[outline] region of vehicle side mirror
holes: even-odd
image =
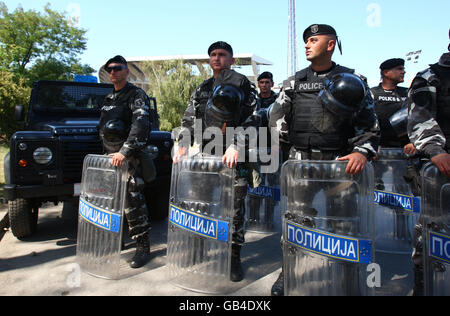
[[[22,105],[17,105],[15,106],[14,119],[18,122],[24,122],[25,118],[25,107]]]

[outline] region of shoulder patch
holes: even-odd
[[[283,90],[293,90],[295,86],[295,76],[292,76],[290,77],[284,81],[282,86]]]

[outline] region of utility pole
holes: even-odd
[[[296,72],[298,68],[297,41],[296,15],[295,0],[289,0],[289,16],[288,39],[288,52],[287,73],[288,77],[293,76]]]

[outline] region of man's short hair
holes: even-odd
[[[233,56],[233,50],[231,46],[227,43],[223,41],[219,41],[212,44],[211,45],[208,50],[208,55],[210,56],[212,51],[216,50],[217,49],[223,49],[227,51]]]
[[[259,81],[263,79],[270,79],[273,83],[273,74],[269,72],[264,72],[258,76],[257,81]]]

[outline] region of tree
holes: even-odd
[[[28,101],[31,90],[23,79],[15,79],[12,73],[0,69],[0,139],[8,141],[19,127],[16,121],[13,119],[14,115],[14,107],[19,104],[26,105]]]
[[[22,104],[27,105],[32,82],[36,80],[72,80],[75,74],[91,74],[95,71],[89,65],[81,65],[78,61],[79,56],[86,48],[87,41],[85,37],[86,31],[72,26],[65,13],[61,13],[51,10],[49,4],[45,5],[43,14],[34,10],[26,11],[21,7],[10,13],[5,3],[0,1],[0,138],[5,138],[9,140],[11,136],[19,127],[13,117],[15,105]]]
[[[20,6],[10,14],[5,2],[0,2],[0,69],[11,71],[17,76],[22,77],[30,81],[37,79],[72,79],[74,74],[90,74],[95,71],[87,65],[79,65],[78,57],[86,48],[85,30],[72,26],[66,14],[51,10],[48,3],[44,8],[44,14],[33,10],[25,11]]]
[[[192,70],[191,65],[187,64],[182,60],[169,60],[171,61],[149,62],[144,63],[142,68],[147,77],[149,78],[150,84],[149,94],[155,97],[158,101],[160,118],[160,126],[162,130],[171,131],[177,127],[181,126],[181,120],[194,90],[205,78],[200,75],[195,75]]]

